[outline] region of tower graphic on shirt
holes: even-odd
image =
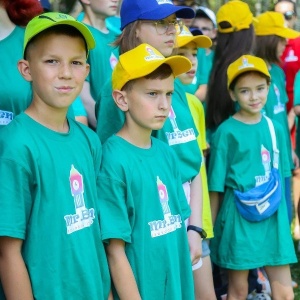
[[[172,127],[174,131],[179,131],[179,130],[176,120],[176,115],[171,105],[170,109],[169,116],[168,116],[171,123]]]
[[[169,113],[168,118],[170,121],[173,131],[174,132],[166,132],[166,136],[168,141],[168,143],[170,146],[178,144],[183,144],[197,139],[196,138],[195,132],[193,128],[189,128],[182,130],[179,129],[176,119],[176,115],[174,110],[172,106],[171,105]]]
[[[274,114],[279,114],[277,113],[284,112],[285,110],[285,106],[282,102],[281,104],[281,96],[280,91],[274,82],[273,86],[277,101],[277,103],[274,107],[273,110]]]
[[[165,185],[163,183],[159,178],[157,175],[157,186],[159,197],[163,212],[164,216],[164,219],[168,222],[170,221],[171,211],[168,203],[169,201],[167,189]]]
[[[156,183],[158,195],[164,218],[163,220],[155,220],[147,223],[150,227],[150,233],[152,238],[160,236],[165,235],[176,230],[177,229],[182,227],[181,225],[182,221],[181,216],[180,214],[174,215],[172,215],[171,210],[169,204],[170,199],[169,198],[167,187],[157,175],[156,179]]]
[[[83,177],[76,168],[72,165],[71,167],[69,180],[70,184],[71,195],[73,196],[75,209],[75,214],[65,215],[64,218],[66,222],[67,229],[67,233],[70,234],[76,231],[83,229],[83,228],[91,226],[95,217],[95,213],[94,208],[88,209],[85,204],[84,194],[84,190]]]
[[[256,186],[258,186],[268,181],[270,176],[271,170],[271,160],[270,153],[264,145],[261,145],[261,152],[262,166],[263,164],[265,174],[260,176],[256,176],[255,178],[256,182]]]

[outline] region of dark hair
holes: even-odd
[[[112,44],[112,46],[119,47],[119,53],[120,55],[139,46],[141,43],[140,39],[136,37],[136,30],[138,26],[142,23],[138,20],[136,21],[128,24],[122,31],[122,32]]]
[[[173,74],[172,68],[167,64],[163,64],[160,66],[155,70],[151,73],[143,77],[143,78],[152,80],[157,79],[164,79],[168,78],[171,74]],[[134,84],[137,79],[134,79],[129,81],[123,86],[122,90],[126,91],[130,91],[132,88]]]
[[[231,83],[229,87],[229,90],[233,91],[239,79],[245,76],[246,75],[248,75],[252,73],[260,75],[261,77],[266,79],[268,85],[270,82],[270,77],[269,77],[266,75],[260,72],[256,71],[247,71],[249,72],[245,72],[239,75],[235,78],[234,79]]]
[[[295,14],[296,17],[297,15],[297,9],[296,2],[295,2],[291,0],[278,0],[274,5],[274,9],[272,10],[275,10],[276,5],[281,2],[287,2],[292,4],[293,6],[293,10]]]
[[[228,66],[242,55],[251,54],[254,43],[254,30],[252,24],[250,28],[230,33],[222,33],[218,32],[216,49],[209,81],[206,99],[207,103],[206,124],[208,129],[214,129],[235,113],[235,107],[227,89],[227,70]]]
[[[3,0],[4,6],[9,17],[11,21],[15,24],[19,26],[26,26],[31,19],[40,14],[43,13],[43,8],[40,2],[36,0]]]
[[[283,38],[275,35],[268,35],[264,36],[256,36],[256,44],[257,46],[254,52],[254,54],[269,63],[280,64],[281,62],[279,57],[278,59],[277,51],[277,47],[280,41],[285,40],[287,40]]]
[[[28,43],[24,52],[24,58],[26,59],[30,50],[30,49],[35,42],[40,38],[44,36],[52,34],[61,35],[66,35],[72,37],[79,37],[83,39],[85,45],[86,53],[88,53],[88,50],[87,45],[85,39],[79,30],[72,26],[63,24],[64,25],[56,25],[44,30],[32,38]]]

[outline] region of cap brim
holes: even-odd
[[[160,6],[154,10],[150,10],[139,16],[140,21],[141,20],[160,20],[166,18],[171,15],[175,14],[177,18],[191,19],[194,18],[195,14],[194,10],[192,8],[183,6],[176,6],[172,4],[165,4]]]
[[[292,39],[296,38],[300,36],[300,33],[292,29],[288,28],[284,28],[280,30],[275,34],[281,37],[289,39]]]
[[[180,37],[180,36],[177,37],[177,41],[176,48],[179,48],[184,46],[192,42],[194,42],[197,46],[199,48],[208,48],[212,46],[212,42],[210,38],[204,35],[200,35],[196,36],[184,36]]]
[[[168,64],[171,68],[175,77],[176,77],[181,74],[188,72],[191,69],[192,65],[190,61],[190,60],[185,57],[176,55],[177,56],[172,56],[165,59],[164,63]]]

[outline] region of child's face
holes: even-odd
[[[235,86],[233,91],[231,90],[229,91],[233,101],[237,101],[240,107],[240,113],[245,116],[252,117],[256,118],[260,113],[266,102],[269,88],[267,81],[263,76],[256,72],[249,72],[251,73],[246,73],[239,78]]]
[[[176,29],[171,23],[165,33],[161,34],[160,30],[155,23],[155,21],[146,20],[142,21],[140,25],[136,31],[136,37],[143,43],[147,43],[155,48],[160,52],[166,57],[171,55],[174,47],[176,34]],[[176,17],[175,14],[172,15],[162,20],[167,23],[176,21]]]
[[[116,15],[118,10],[119,0],[89,0],[89,4],[93,12],[100,15],[107,17]]]
[[[48,34],[37,39],[28,51],[28,60],[21,60],[19,63],[19,69],[26,80],[31,81],[34,92],[33,101],[45,108],[68,108],[81,91],[83,86],[84,81],[89,71],[89,66],[86,62],[86,50],[84,40],[80,37],[72,37],[61,34]]]
[[[196,74],[198,64],[197,53],[197,48],[195,43],[189,43],[183,47],[179,48],[177,54],[183,56],[187,58],[191,61],[192,65],[192,67],[189,71],[178,76],[179,80],[184,84],[191,84]]]
[[[151,79],[141,78],[136,80],[130,91],[125,92],[125,99],[127,102],[127,107],[126,118],[127,124],[131,124],[132,128],[136,128],[136,132],[145,132],[149,133],[153,130],[157,130],[162,128],[165,121],[168,117],[171,104],[171,97],[174,90],[174,77],[172,75],[165,79]]]
[[[210,20],[206,18],[195,18],[193,21],[192,26],[195,27],[199,28],[202,32],[204,36],[205,35],[211,38],[212,40],[216,38],[217,32],[216,28],[214,28],[213,22]]]

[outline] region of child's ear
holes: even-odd
[[[22,59],[18,61],[18,69],[21,74],[26,81],[32,81],[31,73],[30,71],[29,62],[26,60]]]
[[[232,100],[232,101],[236,102],[237,101],[235,95],[233,91],[229,89],[229,94]]]
[[[114,90],[112,94],[115,104],[124,112],[128,111],[128,105],[126,95],[126,91]]]

